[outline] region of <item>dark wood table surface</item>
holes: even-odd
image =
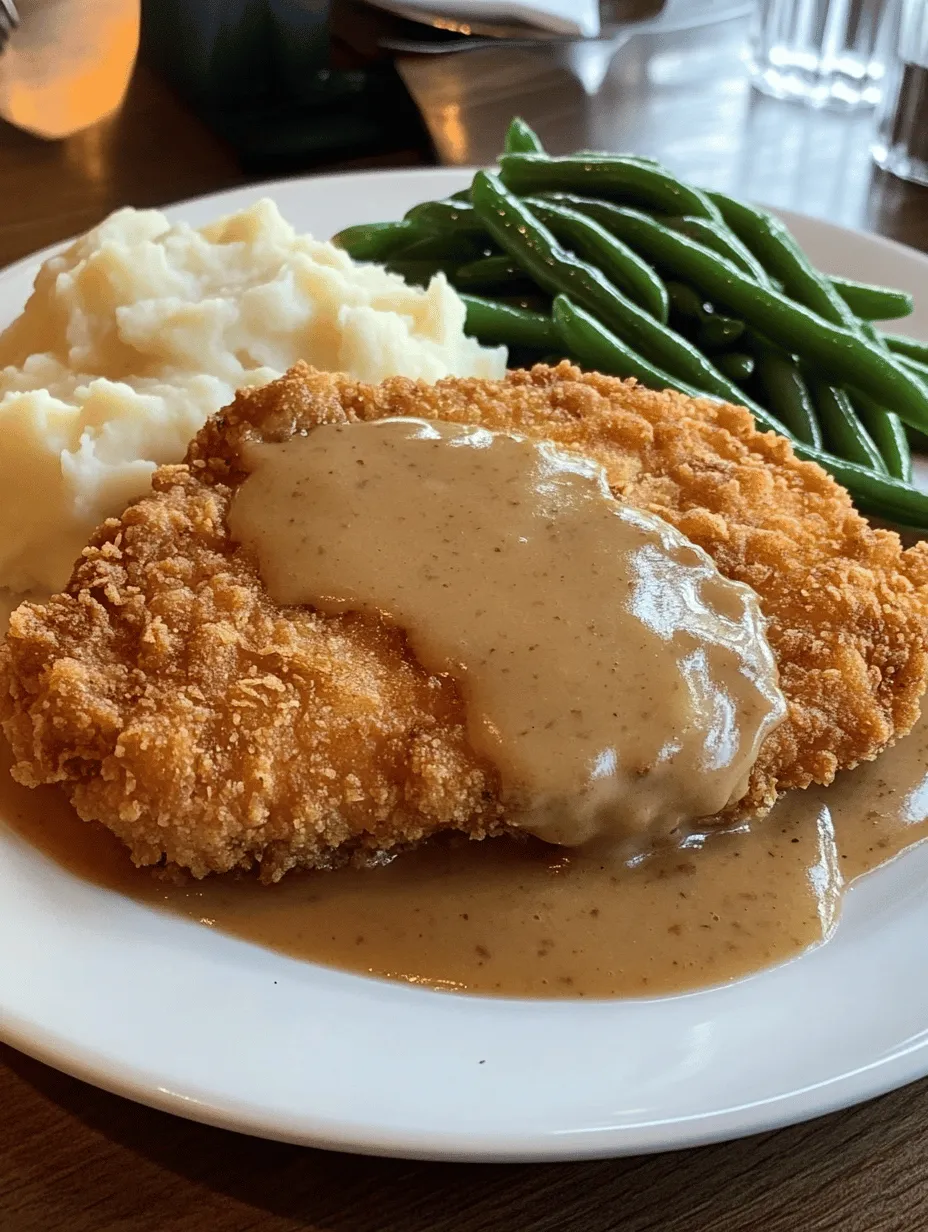
[[[654,1157],[546,1166],[432,1164],[358,1158],[270,1143],[189,1123],[98,1091],[0,1045],[0,1232],[282,1232],[302,1228],[328,1232],[606,1232],[741,1232],[892,1232],[928,1228],[928,1081],[820,1121],[730,1144]],[[738,57],[744,26],[732,21],[711,30],[637,41],[618,52],[600,88],[593,89],[597,72],[559,53],[496,51],[403,62],[401,71],[423,110],[441,161],[464,163],[492,158],[506,117],[516,109],[536,123],[553,149],[593,146],[657,153],[682,173],[770,202],[887,234],[928,251],[928,192],[870,173],[867,146],[870,119],[813,113],[751,97]],[[243,178],[234,158],[159,82],[140,69],[119,115],[61,144],[47,145],[0,126],[0,265],[85,228],[117,206],[157,204],[230,186]]]

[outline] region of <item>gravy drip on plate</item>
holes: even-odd
[[[329,613],[377,613],[403,629],[416,658],[429,672],[455,676],[465,700],[469,741],[477,754],[498,768],[507,812],[514,825],[551,842],[574,846],[592,841],[639,852],[656,836],[685,830],[743,796],[761,741],[783,717],[785,707],[755,594],[720,575],[711,559],[663,521],[615,501],[600,465],[546,443],[478,427],[408,418],[323,426],[283,443],[248,443],[242,457],[248,476],[233,498],[228,524],[233,537],[253,551],[270,596],[281,605],[306,604]]]
[[[132,866],[121,843],[102,826],[81,822],[55,788],[26,789],[12,782],[6,749],[0,767],[0,819],[74,874],[206,926],[305,960],[436,988],[521,996],[599,997],[672,993],[729,980],[793,956],[828,937],[836,922],[844,890],[851,881],[928,836],[928,719],[911,734],[876,761],[841,774],[833,786],[789,794],[752,830],[689,837],[687,846],[626,865],[534,842],[501,839],[422,848],[384,867],[289,875],[273,888],[242,875],[177,885]]]

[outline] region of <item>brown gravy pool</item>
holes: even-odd
[[[535,844],[498,840],[433,847],[407,853],[383,868],[289,875],[276,887],[263,887],[249,877],[226,877],[174,886],[132,866],[119,841],[101,827],[81,822],[55,789],[21,789],[9,777],[6,751],[0,764],[0,819],[67,869],[108,888],[252,942],[316,963],[437,988],[522,996],[625,996],[675,992],[729,980],[791,957],[828,936],[836,921],[844,886],[928,835],[928,717],[914,731],[876,762],[842,774],[832,787],[788,795],[755,830],[711,836],[701,848],[679,849],[626,868]]]

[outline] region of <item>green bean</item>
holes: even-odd
[[[757,285],[731,262],[682,235],[677,234],[639,211],[609,205],[609,223],[601,216],[596,219],[669,275],[684,278],[715,303],[724,307],[784,349],[816,365],[833,384],[867,393],[880,405],[892,405],[900,416],[914,427],[928,428],[928,389],[886,353],[855,332],[836,326],[775,290]]]
[[[406,212],[404,220],[417,226],[424,230],[452,230],[459,233],[472,233],[481,234],[484,229],[474,210],[473,205],[461,200],[444,199],[419,203]]]
[[[769,284],[763,268],[751,253],[735,236],[703,218],[667,218],[664,225],[705,244],[706,248],[712,248],[723,256],[727,256],[744,271],[753,273],[757,281]],[[564,193],[551,194],[552,198],[569,202],[581,212],[589,211],[592,218],[598,217],[608,228],[610,207],[607,203],[594,201]],[[887,462],[892,462],[897,451],[890,443],[901,439],[900,425],[890,424],[878,433],[891,449],[891,456]],[[679,287],[679,283],[667,283],[674,309],[690,317],[702,317],[703,308],[697,312],[691,307],[685,309],[679,295],[675,303],[673,287]],[[831,311],[833,324],[842,324],[850,315],[832,307]],[[691,306],[696,300],[695,293],[683,288],[685,302]],[[725,241],[726,234],[741,251],[729,251]],[[710,336],[695,335],[700,345],[706,345],[713,331],[710,327]],[[752,272],[742,255],[746,253],[749,261],[754,263]]]
[[[877,472],[887,473],[887,467],[880,451],[858,416],[846,392],[831,385],[824,381],[812,378],[809,382],[810,389],[827,446],[832,452]]]
[[[911,453],[906,430],[898,416],[886,410],[864,395],[857,394],[853,400],[854,408],[862,424],[879,450],[889,475],[908,483],[912,474]]]
[[[591,219],[573,210],[549,201],[528,198],[526,202],[537,216],[549,227],[557,239],[577,251],[579,255],[596,265],[614,284],[652,316],[663,323],[667,322],[669,314],[668,295],[663,283],[651,267],[631,249]]]
[[[852,327],[853,315],[830,282],[815,270],[785,224],[768,212],[716,192],[707,194],[721,212],[725,222],[772,276],[780,281],[786,295],[809,308],[827,321],[848,327]]]
[[[564,292],[622,335],[650,362],[660,366],[694,387],[740,405],[748,404],[758,420],[769,419],[763,409],[748,401],[740,390],[718,372],[699,351],[661,323],[656,321],[625,296],[598,270],[562,248],[553,235],[533,214],[527,206],[506,189],[496,176],[480,171],[475,176],[472,189],[474,205],[494,240],[524,268],[536,283],[553,294]]]
[[[866,321],[887,320],[901,318],[911,315],[914,310],[914,301],[911,295],[901,290],[831,276],[830,280],[832,285],[853,313],[858,317]]]
[[[755,373],[766,395],[766,401],[771,410],[790,430],[797,440],[818,449],[822,448],[822,435],[810,394],[796,363],[791,357],[776,349],[756,342]]]
[[[333,236],[332,242],[341,247],[356,261],[382,261],[394,251],[414,238],[422,237],[424,230],[411,221],[404,220],[399,222],[382,222],[356,225],[344,229]]]
[[[543,145],[534,130],[520,117],[512,117],[505,138],[504,147],[505,153],[538,153],[543,152]]]
[[[883,298],[877,316],[893,316],[894,310],[911,311],[911,300],[903,294],[836,279],[830,280],[815,270],[786,226],[767,212],[716,193],[710,195],[721,210],[726,222],[781,283],[787,295],[819,314],[824,320],[857,334],[872,343],[875,337],[864,329],[854,313],[866,317],[865,302],[873,309],[880,294]],[[847,448],[849,460],[861,462],[875,441],[861,422],[859,434],[847,414],[854,415],[854,406],[836,388],[829,394],[822,391],[822,409],[833,414],[834,444],[841,440]],[[881,415],[892,416],[892,412],[880,409],[880,402],[890,402],[889,398],[869,397],[867,418],[871,431],[886,445],[887,453],[883,460],[893,473],[907,479],[911,464],[907,460],[904,433],[899,422],[877,423]],[[886,302],[886,296],[897,296],[892,309]],[[872,388],[864,394],[875,394]]]
[[[887,410],[865,395],[858,393],[854,399],[854,405],[865,427],[880,450],[890,474],[907,482],[911,479],[912,469],[911,449],[906,429],[897,413]],[[884,352],[889,353],[885,339],[870,322],[861,321],[859,325],[860,331],[866,338]],[[897,362],[906,362],[900,358]]]
[[[928,381],[928,364],[919,360],[899,355],[898,362],[915,376],[923,381]]]
[[[741,337],[745,329],[744,322],[720,314],[712,313],[706,316],[696,333],[696,343],[704,350],[724,350]]]
[[[554,321],[564,347],[586,367],[605,374],[623,377],[634,377],[649,388],[658,390],[673,389],[691,396],[700,396],[697,390],[649,363],[590,314],[562,293],[554,298],[552,310]]]
[[[879,474],[835,456],[797,442],[793,447],[797,457],[818,463],[849,491],[862,511],[889,518],[898,524],[924,529],[928,526],[928,495],[888,475]]]
[[[884,459],[892,472],[901,478],[908,478],[909,469],[903,453],[905,446],[904,434],[898,421],[880,425],[876,422],[882,412],[872,403],[874,409],[869,418],[871,428],[886,447],[888,456]],[[783,228],[787,238],[786,243],[787,259],[777,263],[777,270],[785,275],[792,272],[794,285],[803,274],[808,276],[807,288],[811,285],[817,286],[821,276],[808,266],[802,253],[797,248],[789,233]],[[597,202],[570,197],[572,204],[581,211],[589,210],[592,216],[609,228],[610,213],[615,208],[607,203]],[[830,319],[836,324],[841,325],[853,318],[846,306],[835,306],[831,294],[813,294],[809,296],[822,306],[826,306]],[[670,226],[676,225],[692,238],[697,230],[701,231],[707,247],[711,246],[708,235],[713,229],[713,223],[696,218],[696,226],[688,229],[679,226],[681,220],[667,220]],[[679,296],[674,308],[681,311]],[[673,289],[669,284],[668,289],[674,302]],[[691,310],[684,315],[697,316],[696,312]],[[853,457],[860,458],[860,451],[854,451]],[[783,242],[783,234],[778,234],[778,240]],[[695,300],[695,295],[690,295],[691,302]],[[704,344],[706,339],[696,338]],[[885,416],[893,413],[884,411]],[[796,274],[797,266],[801,272]]]
[[[555,158],[539,154],[506,154],[500,159],[501,177],[508,188],[520,194],[563,190],[630,201],[674,215],[690,215],[719,220],[719,211],[702,191],[683,184],[662,168],[627,156],[613,155],[572,156]]]
[[[726,221],[780,282],[786,293],[833,324],[855,333],[884,350],[872,331],[865,328],[855,314],[866,317],[876,305],[877,295],[883,297],[876,315],[880,317],[911,310],[911,301],[903,294],[836,279],[830,280],[815,270],[787,228],[769,213],[733,200],[721,194],[711,194]],[[886,449],[880,460],[899,478],[908,479],[911,472],[910,457],[903,428],[896,414],[881,408],[878,401],[867,395],[867,422],[855,422],[855,407],[844,391],[820,382],[818,402],[820,414],[827,416],[832,426],[831,444],[852,461],[866,464],[878,439]],[[897,296],[892,309],[886,301],[886,296]]]
[[[928,342],[919,341],[905,336],[892,333],[883,333],[882,339],[892,352],[928,364]]]
[[[686,216],[681,218],[669,217],[663,220],[667,226],[681,233],[726,257],[762,285],[770,285],[769,279],[763,267],[746,246],[726,227],[705,218]]]
[[[911,452],[906,430],[898,415],[887,411],[865,395],[857,393],[853,401],[853,408],[863,427],[879,450],[887,471],[895,479],[907,484],[911,477]],[[864,512],[885,513],[885,509],[849,485],[860,509]],[[885,344],[872,325],[863,321],[860,331],[879,347],[886,350]],[[908,523],[907,515],[895,513],[893,517],[898,521]],[[836,475],[839,481],[845,482],[848,476]],[[912,518],[912,524],[918,524],[917,518]],[[856,476],[850,475],[852,483]]]
[[[552,318],[543,314],[510,307],[485,298],[468,295],[461,295],[467,310],[465,331],[485,342],[545,350],[558,346],[561,340]]]
[[[711,305],[690,288],[682,284],[668,282],[666,287],[674,312],[688,319],[696,320],[705,323],[695,337],[697,344],[702,347],[720,349],[737,339],[743,331],[743,323],[714,313]],[[549,193],[539,198],[527,198],[534,209],[547,203],[569,209],[578,214],[585,214],[593,222],[597,222],[596,215],[598,206],[604,206],[604,217],[608,221],[611,205],[573,194],[563,193]],[[708,220],[699,218],[665,220],[666,224],[688,235],[691,230],[702,233],[703,229],[718,239],[729,235],[722,228]],[[762,280],[766,283],[766,276],[761,268],[757,266]],[[544,220],[545,214],[541,207],[536,210]],[[736,238],[730,235],[732,246],[738,245]],[[694,224],[688,229],[676,224]],[[716,251],[723,251],[724,243],[716,247]],[[608,230],[608,226],[599,225],[601,230]],[[744,250],[749,261],[754,259]]]
[[[704,298],[696,293],[690,286],[673,281],[667,281],[666,287],[673,312],[687,320],[702,322],[709,314],[709,308],[706,304]]]
[[[627,161],[661,169],[666,174],[670,174],[657,158],[635,154],[624,154],[619,157]],[[585,159],[590,158],[613,158],[618,156],[605,150],[600,149],[582,148],[574,152],[572,157]]]
[[[714,357],[714,363],[725,376],[739,384],[751,378],[755,368],[755,360],[753,356],[745,352],[730,351]]]
[[[458,267],[454,284],[461,289],[496,286],[502,287],[526,281],[526,275],[508,254],[495,254],[464,263]]]
[[[484,240],[471,234],[458,235],[450,231],[439,231],[415,237],[411,243],[405,243],[390,254],[388,259],[390,263],[397,261],[436,260],[445,261],[458,265],[465,262],[470,263],[483,257],[486,250],[486,244]]]
[[[716,193],[711,195],[729,225],[781,283],[787,295],[814,311],[825,320],[856,334],[872,344],[875,338],[862,327],[855,314],[866,317],[865,304],[875,308],[879,295],[883,298],[877,316],[894,314],[885,300],[895,296],[894,305],[901,313],[912,308],[911,300],[902,293],[826,277],[815,270],[787,227],[767,212]],[[849,460],[865,465],[875,460],[875,443],[864,424],[856,419],[854,406],[843,390],[819,381],[817,402],[820,414],[827,416],[831,426],[830,443]],[[881,415],[892,415],[870,397],[868,422],[887,447],[887,456],[879,460],[906,479],[910,468],[904,456],[904,434],[899,422],[877,423]]]

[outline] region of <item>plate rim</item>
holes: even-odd
[[[310,1116],[285,1124],[246,1101],[219,1100],[191,1087],[179,1092],[158,1086],[156,1074],[106,1060],[105,1056],[69,1044],[64,1036],[16,1024],[14,1015],[0,1014],[0,1042],[33,1059],[79,1081],[138,1104],[214,1128],[281,1143],[362,1156],[435,1162],[521,1164],[589,1161],[652,1155],[725,1143],[798,1125],[871,1101],[928,1075],[928,1039],[911,1049],[809,1087],[762,1101],[681,1119],[596,1131],[593,1146],[588,1137],[578,1149],[566,1149],[562,1137],[552,1133],[537,1137],[508,1133],[498,1144],[488,1133],[372,1130],[371,1125],[326,1119],[314,1123]],[[676,1132],[671,1140],[660,1139],[656,1131],[665,1124],[686,1126],[686,1132]],[[743,1115],[757,1108],[778,1110],[759,1124]],[[827,1090],[830,1098],[813,1100],[813,1096]],[[859,1083],[862,1074],[872,1079]]]

